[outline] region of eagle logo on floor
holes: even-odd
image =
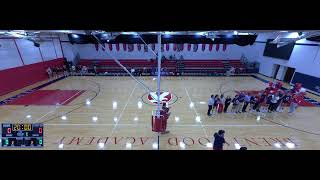
[[[161,103],[167,103],[171,101],[172,99],[172,94],[168,92],[160,92],[160,96],[159,98]],[[149,101],[155,104],[157,104],[158,97],[157,92],[150,92],[147,97]]]

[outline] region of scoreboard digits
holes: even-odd
[[[29,124],[28,123],[24,124],[16,124],[6,123],[1,125],[2,129],[1,145],[3,147],[43,147],[43,124],[41,123]]]

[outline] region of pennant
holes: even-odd
[[[207,44],[202,44],[202,51],[205,51],[206,45]]]
[[[209,51],[212,51],[213,47],[213,44],[209,44]]]
[[[220,44],[216,44],[216,51],[219,51]]]
[[[120,45],[118,44],[116,44],[116,50],[119,51],[120,49]]]

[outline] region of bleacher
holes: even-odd
[[[179,61],[173,60],[163,60],[161,66],[163,68],[167,71],[177,75],[204,75],[202,76],[209,75],[223,75],[232,67],[243,70],[238,72],[241,73],[246,72],[245,65],[239,60],[177,60]],[[121,74],[125,75],[125,71],[113,60],[95,60],[83,59],[79,61],[79,65],[86,66],[88,67],[89,71],[93,72],[93,67],[96,66],[97,68],[97,72],[102,74],[106,73],[106,72],[110,74],[114,73]],[[133,68],[137,71],[143,71],[144,74],[151,74],[155,72],[157,67],[157,60],[149,60],[137,59],[135,60],[119,60],[122,65],[129,69]]]

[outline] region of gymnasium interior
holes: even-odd
[[[233,29],[229,30],[196,31],[114,32],[102,30],[0,30],[0,96],[1,150],[214,150],[216,133],[224,130],[223,150],[238,150],[244,148],[248,150],[320,150],[320,144],[320,53],[320,30],[242,30]],[[225,101],[208,113],[209,97],[215,95],[233,98],[241,93],[256,98],[264,94],[274,96],[278,93],[289,93],[296,102],[293,107],[292,102],[281,103],[279,108],[269,111],[268,103],[262,102],[256,110],[250,100],[242,112],[234,112],[233,103],[224,111],[218,107],[225,106]],[[166,109],[165,115],[160,113]]]

